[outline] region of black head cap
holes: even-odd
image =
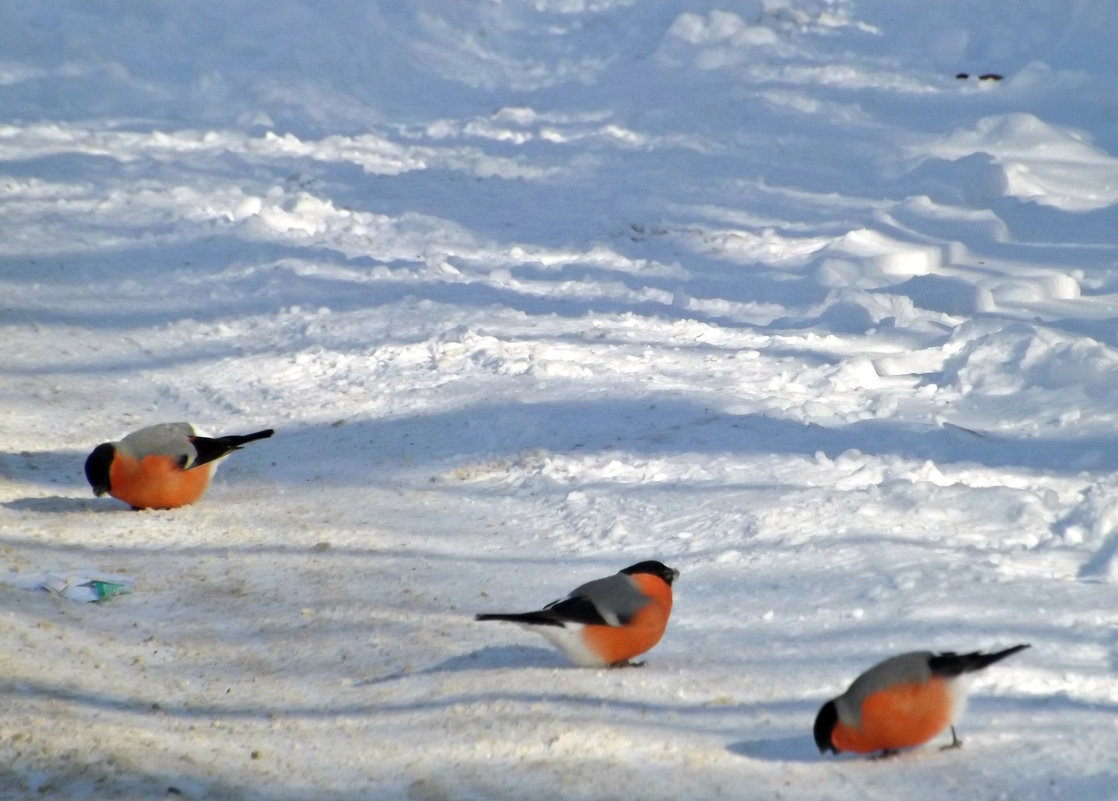
[[[833,701],[828,701],[820,710],[815,720],[813,733],[815,742],[821,754],[829,751],[838,754],[838,750],[832,743],[832,733],[838,721],[837,709]]]
[[[92,488],[95,495],[100,496],[110,491],[110,467],[114,457],[115,449],[111,443],[103,443],[95,448],[85,462],[85,475]]]
[[[649,574],[657,576],[670,586],[679,575],[679,571],[668,567],[659,561],[651,560],[635,564],[620,571],[620,573],[629,575],[640,574]]]

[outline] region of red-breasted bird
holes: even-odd
[[[1021,644],[990,654],[976,652],[967,654],[920,652],[906,653],[883,661],[860,675],[843,694],[823,705],[814,723],[814,740],[820,751],[893,754],[900,749],[923,745],[950,727],[953,738],[949,748],[961,745],[953,726],[965,707],[967,674],[984,668],[1026,648],[1028,644]]]
[[[636,664],[629,661],[646,652],[659,642],[665,630],[672,608],[672,584],[680,572],[657,561],[644,561],[626,568],[614,575],[585,583],[562,599],[549,604],[539,611],[524,613],[478,614],[476,620],[499,620],[515,622],[544,636],[572,662],[585,667],[612,667]]]
[[[246,435],[211,438],[197,435],[190,423],[164,423],[146,427],[129,434],[118,442],[103,443],[95,448],[85,462],[85,473],[96,497],[107,493],[137,509],[150,508],[173,508],[192,503],[200,498],[207,488],[217,460],[247,443],[272,436],[275,431],[268,429]]]

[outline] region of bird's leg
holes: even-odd
[[[957,736],[955,728],[952,724],[951,728],[952,740],[950,744],[944,746],[939,750],[950,750],[960,748],[963,743]]]
[[[616,662],[615,662],[608,665],[609,668],[642,667],[647,663],[643,661],[638,662],[629,660],[621,660]]]
[[[872,760],[879,760],[888,759],[899,754],[899,750],[893,749],[883,749],[880,753],[871,757]]]

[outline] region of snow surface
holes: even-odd
[[[255,799],[1118,799],[1118,26],[1109,0],[547,0],[18,2],[0,8],[0,546],[8,576],[0,588],[0,798]],[[1034,646],[977,677],[958,752],[927,748],[887,761],[819,757],[809,732],[816,709],[873,662],[907,649],[990,649],[1020,642]],[[473,622],[474,612],[533,609],[585,581],[652,557],[681,569],[669,631],[641,670],[579,670],[518,627]],[[80,468],[91,447],[146,424],[179,419],[224,434],[275,426],[278,435],[231,456],[195,507],[138,513],[90,494]],[[30,576],[85,569],[136,577],[133,594],[83,605],[26,588]]]

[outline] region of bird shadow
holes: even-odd
[[[556,652],[549,649],[527,646],[487,646],[469,653],[451,657],[441,663],[417,670],[402,670],[383,676],[355,682],[355,686],[369,686],[411,677],[435,674],[480,670],[491,670],[513,668],[563,668],[570,664]]]
[[[32,497],[20,498],[5,502],[1,504],[6,508],[16,511],[59,514],[78,512],[105,513],[119,512],[126,508],[117,504],[107,503],[102,500],[78,498],[63,496],[48,496],[46,497]]]
[[[777,762],[820,763],[821,758],[810,736],[806,735],[789,736],[736,742],[727,746],[727,750],[736,755],[758,760]]]

